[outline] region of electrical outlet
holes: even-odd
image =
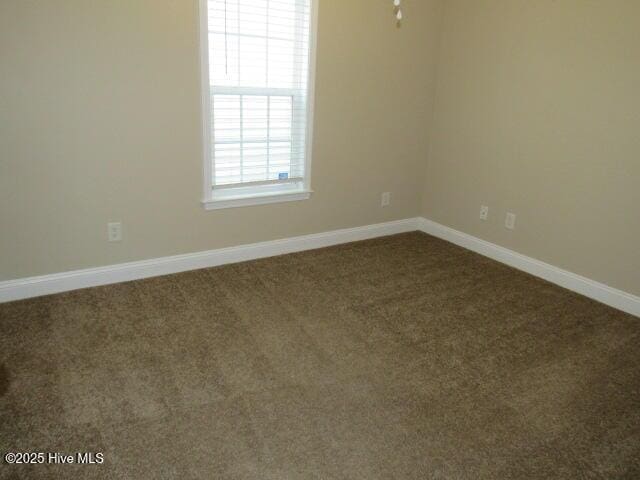
[[[382,207],[386,207],[390,205],[391,203],[391,192],[385,192],[383,193],[382,194],[381,201],[381,205]]]
[[[508,213],[506,214],[505,223],[505,227],[510,230],[514,230],[516,225],[516,214],[512,213]]]
[[[107,223],[107,227],[108,241],[111,242],[118,242],[122,241],[122,223],[118,222]]]
[[[489,211],[489,207],[487,206],[481,206],[480,213],[480,220],[486,221],[488,219]]]

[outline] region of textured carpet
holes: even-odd
[[[297,254],[0,305],[0,452],[104,452],[103,465],[0,465],[0,478],[259,479],[640,479],[640,320],[426,235],[412,233]]]

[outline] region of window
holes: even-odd
[[[201,0],[201,10],[205,162],[204,206],[213,209],[305,199],[311,194],[309,176],[312,115],[312,101],[313,29],[317,0]]]

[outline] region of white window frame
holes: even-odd
[[[211,126],[211,93],[209,63],[208,0],[199,0],[200,31],[200,54],[202,110],[203,178],[203,198],[201,203],[206,210],[213,210],[305,200],[308,200],[313,192],[311,188],[311,169],[313,145],[314,106],[315,92],[316,50],[319,0],[311,0],[309,43],[309,79],[308,77],[305,159],[304,179],[300,182],[285,182],[277,184],[255,185],[240,184],[232,187],[214,188],[212,183]]]

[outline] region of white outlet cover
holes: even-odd
[[[508,213],[506,214],[505,223],[505,227],[508,229],[513,230],[515,229],[516,221],[516,214],[512,213]]]
[[[384,207],[389,206],[391,203],[391,193],[389,192],[384,192],[382,195],[381,202],[381,206]]]
[[[486,220],[488,219],[489,211],[489,207],[487,206],[481,206],[480,213],[480,219],[482,220]]]
[[[118,242],[122,241],[122,223],[118,222],[111,222],[107,224],[108,242]]]

